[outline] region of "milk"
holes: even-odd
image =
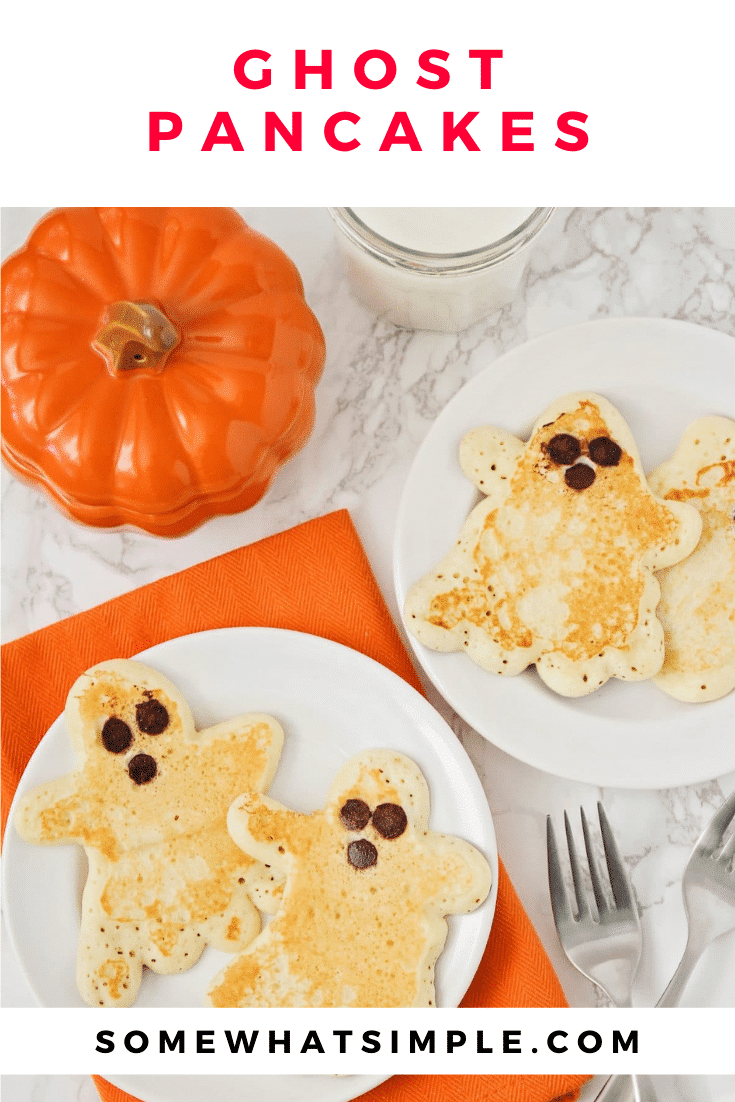
[[[384,238],[404,248],[421,252],[450,254],[470,252],[491,244],[507,236],[531,215],[533,208],[484,208],[468,207],[456,208],[444,207],[422,208],[375,208],[353,207],[352,212],[370,228]]]
[[[470,325],[511,301],[519,286],[527,258],[527,247],[552,214],[551,208],[360,208],[331,208],[351,285],[361,299],[386,319],[401,327],[456,332]]]

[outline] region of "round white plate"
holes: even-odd
[[[536,418],[555,398],[578,389],[601,393],[618,408],[632,430],[647,473],[671,455],[685,427],[697,417],[713,414],[735,417],[735,340],[725,334],[683,322],[659,319],[610,319],[557,330],[510,351],[463,387],[441,413],[419,449],[403,492],[397,523],[394,562],[398,605],[402,610],[408,588],[444,558],[480,495],[458,465],[460,438],[472,427],[492,423],[527,440]],[[650,682],[630,684],[612,680],[588,697],[571,699],[557,695],[543,684],[532,668],[515,677],[500,677],[484,671],[460,652],[438,653],[409,638],[425,673],[456,712],[484,737],[514,757],[553,774],[602,786],[660,788],[704,781],[735,769],[735,693],[712,703],[686,704],[675,701]]]
[[[479,964],[491,927],[497,890],[497,850],[490,811],[479,778],[456,736],[425,699],[394,673],[356,651],[308,634],[271,629],[233,628],[180,637],[152,648],[137,656],[169,677],[186,695],[200,729],[249,710],[272,713],[286,730],[283,752],[269,795],[303,813],[321,807],[335,773],[346,760],[366,748],[384,747],[405,752],[424,771],[431,793],[431,829],[465,837],[485,854],[493,871],[493,886],[488,900],[472,914],[450,917],[447,942],[436,968],[437,1004],[455,1007],[463,996]],[[24,842],[11,827],[7,832],[3,858],[5,911],[12,940],[33,992],[41,1006],[83,1006],[74,981],[81,897],[87,867],[83,851],[79,846],[35,846]],[[201,1006],[209,983],[229,957],[209,947],[195,967],[177,976],[159,976],[146,970],[136,1006]],[[72,770],[77,764],[61,716],[47,732],[29,763],[18,788],[18,796],[46,780]],[[152,1077],[153,1088],[142,1095],[149,1102],[185,1102],[182,1095],[171,1096],[163,1084],[168,1077]],[[351,1098],[368,1087],[345,1093],[335,1087],[320,1095],[329,1102]],[[237,1099],[256,1100],[244,1086]],[[203,1095],[217,1102],[221,1098],[208,1087]],[[336,1081],[351,1091],[351,1077]]]
[[[384,1081],[387,1076],[349,1075],[344,1076],[326,1075],[280,1076],[276,1075],[142,1076],[108,1076],[110,1082],[145,1102],[349,1102]]]

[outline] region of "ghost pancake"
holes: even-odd
[[[619,412],[603,396],[578,392],[559,399],[540,416],[527,443],[500,428],[482,427],[467,433],[460,446],[461,468],[484,495],[468,518],[455,545],[438,567],[410,588],[405,604],[406,628],[423,644],[439,651],[463,650],[482,668],[500,675],[516,675],[533,663],[547,686],[566,696],[580,696],[596,690],[610,678],[641,681],[656,674],[664,661],[663,632],[655,613],[660,591],[653,571],[679,561],[691,552],[699,537],[702,522],[696,509],[680,501],[662,502],[648,488],[632,434]]]
[[[307,816],[250,793],[234,801],[227,820],[232,837],[246,852],[281,871],[286,881],[279,913],[253,943],[217,976],[209,992],[209,1004],[220,1007],[350,1006],[359,1007],[434,1006],[434,965],[447,937],[446,915],[471,911],[480,905],[490,890],[491,868],[480,852],[461,838],[429,831],[429,793],[425,778],[413,761],[394,751],[373,749],[351,759],[337,772],[324,808]]]
[[[661,600],[657,613],[663,624],[665,639],[665,662],[654,683],[673,697],[688,702],[708,701],[722,697],[735,688],[735,421],[715,416],[696,420],[685,432],[672,458],[657,469],[649,480],[654,491],[666,500],[688,502],[699,510],[703,524],[700,541],[690,557],[660,573]]]
[[[281,887],[272,873],[233,844],[225,825],[231,800],[246,787],[261,788],[270,783],[280,755],[284,732],[272,717],[254,712],[197,732],[186,699],[168,679],[137,661],[117,660],[98,665],[81,676],[70,690],[65,711],[66,726],[81,761],[78,770],[33,789],[21,800],[14,822],[23,839],[36,843],[76,843],[84,847],[90,864],[83,895],[76,976],[81,996],[92,1006],[130,1006],[140,987],[143,965],[162,974],[181,973],[197,961],[208,942],[230,953],[248,944],[261,928],[254,898],[262,909],[274,910]]]

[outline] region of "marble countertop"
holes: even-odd
[[[609,209],[559,209],[532,250],[525,278],[513,303],[459,335],[403,331],[379,319],[357,301],[346,281],[326,209],[242,209],[245,219],[283,246],[303,274],[306,296],[324,329],[329,357],[317,393],[317,421],[309,444],[280,472],[266,497],[246,514],[212,520],[186,537],[166,541],[131,532],[104,532],[83,528],[63,518],[43,496],[2,472],[3,567],[2,629],[5,642],[175,571],[338,508],[349,508],[393,617],[400,624],[392,583],[392,543],[399,498],[416,450],[440,411],[464,383],[520,343],[566,325],[602,318],[642,316],[684,319],[735,336],[735,210]],[[500,855],[560,977],[572,1006],[605,1005],[604,997],[569,965],[558,946],[549,904],[545,844],[545,816],[603,800],[628,865],[641,908],[646,948],[634,991],[635,1005],[653,1005],[683,952],[686,928],[680,889],[681,874],[694,841],[724,795],[735,789],[735,773],[692,786],[662,791],[603,789],[551,776],[506,755],[472,731],[429,689],[430,700],[446,717],[468,751],[483,782],[495,821]],[[705,954],[685,994],[684,1006],[735,1006],[735,932],[722,938]],[[34,1005],[7,938],[3,942],[3,1004]],[[3,255],[20,245],[41,210],[26,208],[3,211]],[[729,1097],[715,1084],[698,1088],[702,1102]]]

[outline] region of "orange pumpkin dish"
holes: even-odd
[[[44,488],[68,517],[100,527],[132,525],[156,535],[181,535],[214,515],[243,511],[259,501],[279,467],[306,442],[314,421],[314,390],[324,364],[325,346],[320,326],[305,301],[299,272],[279,247],[247,226],[234,210],[222,208],[70,208],[53,211],[36,226],[25,246],[3,264],[2,456],[17,474]]]

